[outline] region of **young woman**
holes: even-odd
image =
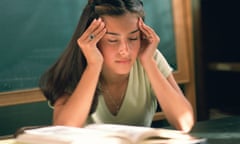
[[[194,123],[194,117],[192,108],[190,104],[184,96],[173,77],[172,70],[161,53],[157,49],[160,39],[153,29],[148,26],[143,22],[144,16],[143,3],[139,0],[90,0],[84,9],[76,30],[66,50],[58,60],[41,78],[40,83],[40,87],[46,97],[54,107],[54,112],[53,121],[55,125],[67,125],[80,127],[90,123],[108,123],[123,124],[145,126],[150,126],[157,107],[158,102],[169,123],[177,129],[185,131],[190,131]]]

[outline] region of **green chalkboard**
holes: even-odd
[[[28,0],[1,0],[0,3],[0,92],[10,91],[24,89],[34,88],[38,86],[38,81],[40,76],[57,58],[65,48],[70,39],[79,19],[81,12],[87,1],[88,0],[42,0],[38,1]],[[159,48],[166,57],[173,68],[176,68],[175,40],[174,39],[171,0],[143,0],[146,13],[146,23],[154,28],[161,38],[161,42]]]
[[[34,103],[26,104],[22,104],[11,106],[1,107],[0,110],[0,136],[8,135],[13,134],[17,131],[16,130],[22,127],[27,126],[32,126],[51,125],[52,123],[52,112],[53,110],[49,108],[47,102],[38,102]]]
[[[143,0],[144,4],[144,8],[146,13],[146,23],[152,27],[157,33],[160,37],[161,40],[160,44],[158,48],[163,54],[166,58],[170,65],[171,65],[173,69],[177,69],[176,50],[175,42],[174,29],[173,15],[172,6],[172,1],[170,0]]]

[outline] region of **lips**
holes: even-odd
[[[122,60],[116,60],[117,63],[121,63],[125,64],[126,63],[130,63],[132,61],[129,59],[124,59]]]

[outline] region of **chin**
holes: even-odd
[[[120,75],[126,75],[130,73],[130,69],[126,70],[127,69],[122,69],[115,72]]]

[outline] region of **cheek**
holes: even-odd
[[[137,54],[138,54],[140,47],[140,41],[138,41],[131,44],[131,49],[132,53]]]
[[[98,48],[103,55],[105,55],[107,47],[108,47],[104,41],[100,40],[98,44],[97,45]]]
[[[110,45],[104,42],[99,42],[98,45],[98,47],[105,60],[108,59],[113,59],[111,58],[113,53],[112,48]]]

